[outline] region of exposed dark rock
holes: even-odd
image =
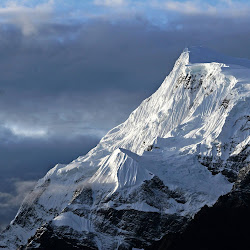
[[[170,233],[146,249],[173,250],[180,250],[184,249],[201,250],[244,249],[249,249],[249,236],[250,214],[250,166],[241,171],[232,191],[228,194],[220,197],[219,199],[213,207],[204,206],[195,216],[181,233]]]
[[[198,156],[198,159],[200,163],[208,168],[214,176],[215,174],[221,173],[228,178],[229,181],[233,183],[237,180],[238,174],[241,169],[249,165],[249,161],[247,161],[247,157],[249,156],[249,150],[250,146],[248,143],[241,151],[239,154],[233,155],[228,158],[226,162],[224,162],[218,157],[215,159],[211,157],[207,156],[208,157],[202,157]]]
[[[151,180],[147,180],[143,182],[143,184],[139,188],[128,194],[127,194],[125,190],[123,196],[118,192],[116,192],[106,199],[104,201],[105,203],[110,201],[114,202],[114,206],[117,207],[123,204],[130,204],[138,202],[144,202],[150,206],[156,208],[160,210],[164,207],[168,207],[168,202],[169,198],[173,198],[176,202],[184,204],[186,201],[181,189],[171,190],[166,186],[164,184],[162,180],[159,177],[155,176]]]
[[[22,250],[31,249],[98,249],[94,242],[94,237],[98,235],[98,231],[107,233],[110,237],[122,236],[124,240],[123,244],[119,246],[119,249],[131,249],[132,247],[143,248],[161,237],[163,232],[178,232],[188,220],[187,218],[178,216],[177,214],[169,215],[153,212],[145,212],[134,210],[99,209],[93,213],[93,217],[94,227],[97,233],[77,232],[68,227],[56,227],[48,224],[40,228],[36,233],[29,241],[29,243],[21,248]],[[118,246],[114,246],[115,249]]]
[[[77,235],[77,232],[69,228],[64,227],[54,228],[47,224],[39,229],[38,229],[36,235],[31,238],[26,246],[24,246],[20,247],[20,250],[38,249],[47,250],[66,250],[75,249],[90,250],[97,249],[97,247],[93,245],[92,240],[93,236],[90,232],[83,240],[82,234]]]
[[[224,99],[221,104],[221,106],[223,106],[226,110],[229,104],[230,100],[226,99]]]
[[[146,150],[148,151],[152,151],[153,147],[153,145],[149,145]]]

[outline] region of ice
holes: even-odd
[[[83,217],[80,217],[76,215],[71,212],[67,212],[60,215],[53,219],[53,224],[59,227],[62,226],[67,226],[77,231],[82,232],[82,231],[93,232],[93,227],[91,221]]]

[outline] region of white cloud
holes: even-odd
[[[36,181],[16,181],[14,185],[15,185],[15,189],[16,189],[14,194],[10,193],[8,193],[0,192],[0,208],[9,208],[16,207],[20,206],[25,197],[34,187],[36,183]]]
[[[37,28],[44,22],[48,21],[50,19],[53,9],[53,4],[54,4],[53,0],[49,0],[48,2],[42,4],[38,4],[33,7],[28,7],[30,6],[25,5],[25,1],[8,1],[6,5],[2,7],[0,7],[0,24],[12,24],[20,28],[23,34],[25,35],[29,35],[33,34],[37,32]]]
[[[15,124],[7,124],[4,126],[7,130],[8,128],[13,134],[17,136],[28,137],[43,137],[47,135],[47,130],[40,128],[32,128],[31,126],[29,127],[25,127],[19,126]]]
[[[171,1],[167,1],[163,6],[168,10],[180,12],[189,13],[197,13],[201,11],[200,6],[195,3],[190,1],[184,2]]]
[[[208,2],[199,0],[189,1],[184,1],[182,2],[174,0],[167,0],[165,1],[156,1],[152,3],[152,6],[159,9],[164,9],[167,11],[171,11],[182,14],[191,15],[204,15],[213,16],[220,15],[218,16],[236,17],[240,17],[247,16],[249,15],[250,7],[250,3],[234,2],[230,0],[219,0],[216,4],[212,4]]]
[[[82,22],[84,20],[101,18],[107,20],[127,20],[139,17],[142,17],[151,20],[160,19],[162,15],[171,12],[183,15],[188,15],[193,16],[197,15],[225,17],[240,18],[248,17],[250,9],[250,2],[240,2],[229,0],[217,0],[217,2],[213,4],[209,3],[209,1],[197,0],[188,0],[184,1],[170,0],[147,0],[143,1],[119,0],[94,0],[90,3],[86,3],[86,8],[81,7],[85,5],[83,5],[73,4],[66,4],[66,0],[59,1],[57,0],[48,0],[44,3],[38,3],[41,1],[22,0],[8,1],[6,5],[0,4],[0,25],[4,23],[11,24],[19,27],[24,35],[31,35],[36,33],[41,25],[47,22],[57,22],[66,23],[73,20]],[[67,12],[62,7],[62,11],[57,11],[63,5],[70,6]],[[99,7],[104,8],[105,11],[100,11]],[[110,8],[107,12],[105,8]],[[33,2],[32,6],[28,3]]]
[[[96,5],[105,6],[112,7],[116,7],[121,6],[126,4],[126,1],[124,0],[94,0],[94,4]]]

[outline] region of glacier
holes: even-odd
[[[212,207],[220,197],[231,192],[241,170],[249,166],[250,161],[249,150],[249,132],[250,60],[228,57],[201,47],[192,47],[183,51],[169,74],[155,93],[141,103],[139,107],[133,111],[125,122],[110,130],[88,154],[79,157],[67,165],[58,164],[47,173],[24,200],[15,218],[0,236],[0,247],[10,249],[53,248],[52,238],[66,246],[74,246],[79,249],[120,249],[145,248],[169,233],[182,230],[205,205]]]

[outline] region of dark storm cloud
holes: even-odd
[[[8,179],[1,179],[0,177],[1,182],[0,186],[1,190],[0,195],[0,231],[6,227],[15,216],[16,213],[20,205],[25,197],[32,189],[35,185],[37,181],[25,181],[18,179],[14,178]],[[5,187],[8,186],[8,191],[7,189],[4,193],[4,187]]]
[[[1,37],[7,37],[2,49],[4,53],[0,60],[1,80],[2,91],[9,90],[36,91],[49,93],[90,91],[94,92],[112,89],[120,90],[133,91],[145,89],[147,94],[157,87],[163,78],[169,71],[176,58],[185,46],[196,45],[202,45],[214,48],[229,54],[244,56],[249,56],[248,44],[249,38],[249,33],[248,29],[249,19],[237,19],[196,16],[192,17],[186,16],[171,22],[163,29],[152,25],[142,19],[130,24],[120,22],[113,25],[106,21],[95,21],[79,25],[68,26],[60,25],[44,27],[37,36],[25,37],[17,31],[8,36],[4,34],[11,31],[2,31]]]
[[[57,33],[53,34],[53,40],[48,40],[41,42],[41,37],[48,35],[46,34],[40,34],[40,36],[31,38],[23,37],[17,37],[22,34],[14,34],[8,40],[18,41],[18,45],[13,41],[13,48],[8,42],[3,49],[7,55],[7,59],[3,56],[0,60],[2,72],[2,89],[11,89],[20,87],[23,90],[35,90],[58,93],[64,91],[101,91],[109,89],[135,90],[140,89],[142,85],[148,87],[156,80],[161,80],[165,74],[168,63],[162,58],[162,52],[167,56],[167,47],[164,41],[156,40],[162,36],[161,32],[147,31],[147,26],[143,23],[135,26],[122,24],[121,25],[112,25],[108,23],[103,23],[95,22],[93,23],[80,26],[75,32],[76,39],[68,39],[72,36],[71,31],[71,27],[61,27]],[[149,70],[147,77],[142,76]],[[133,83],[140,81],[138,86]],[[159,70],[163,72],[158,76]]]
[[[6,127],[12,129],[45,131],[46,135],[55,133],[71,135],[80,134],[97,134],[101,136],[110,128],[123,121],[128,115],[140,102],[157,88],[171,69],[174,62],[184,47],[192,45],[203,45],[234,56],[250,57],[250,51],[248,47],[250,36],[248,29],[249,17],[235,19],[196,15],[191,17],[187,15],[168,23],[165,27],[156,27],[141,17],[129,22],[120,21],[113,24],[107,21],[96,20],[82,24],[62,25],[44,25],[36,35],[26,37],[17,29],[6,27],[0,31],[2,40],[0,44],[3,55],[0,59],[0,73],[1,77],[0,96],[1,111],[0,118]]]
[[[165,25],[156,26],[149,22],[144,16],[136,15],[133,20],[127,21],[119,20],[113,23],[102,19],[97,19],[80,24],[76,23],[67,24],[44,24],[39,26],[39,30],[27,36],[15,26],[7,24],[1,26],[0,31],[0,137],[1,141],[0,150],[0,223],[5,224],[13,217],[22,199],[19,194],[22,186],[26,191],[32,186],[34,181],[43,176],[47,170],[59,162],[66,163],[85,153],[95,145],[103,134],[111,128],[126,119],[129,114],[145,97],[154,92],[171,69],[174,62],[185,47],[193,45],[202,45],[230,55],[250,58],[249,42],[250,42],[249,20],[248,16],[233,18],[226,16],[198,15],[183,15],[178,18],[173,18]],[[170,15],[166,11],[166,18]]]
[[[14,217],[23,199],[30,191],[34,186],[37,180],[41,178],[46,172],[58,163],[68,163],[79,156],[85,154],[98,143],[99,139],[98,137],[90,136],[80,136],[68,138],[54,135],[49,138],[32,138],[18,137],[14,135],[7,129],[0,127],[0,137],[1,141],[0,150],[1,171],[0,180],[0,230],[7,226]]]
[[[53,136],[49,138],[39,138],[17,137],[13,135],[9,135],[8,140],[4,142],[3,139],[0,146],[1,168],[1,177],[11,178],[10,177],[21,178],[26,180],[39,178],[57,163],[68,163],[79,156],[85,154],[98,143],[100,137],[88,136],[80,136],[69,138],[58,136]]]

